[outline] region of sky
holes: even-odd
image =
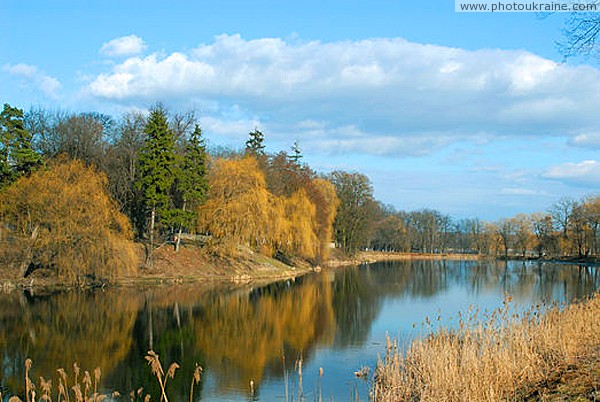
[[[146,110],[160,100],[172,111],[195,110],[210,145],[242,147],[250,131],[257,127],[265,134],[268,151],[289,150],[297,140],[307,163],[322,174],[339,169],[364,173],[371,179],[376,199],[404,211],[433,208],[457,218],[476,217],[491,221],[520,214],[546,211],[563,196],[577,199],[600,194],[600,62],[593,58],[564,59],[557,46],[567,14],[540,15],[531,13],[455,13],[453,1],[357,0],[250,1],[206,0],[0,0],[0,101],[28,110],[32,107],[78,112],[97,111],[118,117],[131,110]]]

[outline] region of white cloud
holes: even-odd
[[[39,90],[47,96],[53,98],[57,97],[57,93],[61,87],[59,80],[46,74],[37,67],[35,66],[21,63],[19,64],[10,64],[4,65],[3,70],[14,76],[22,79],[25,85],[30,85]]]
[[[583,185],[600,185],[600,162],[593,160],[586,160],[576,163],[566,163],[549,168],[543,176],[546,178],[558,180],[568,184]]]
[[[546,194],[538,190],[530,188],[510,187],[512,188],[503,188],[500,190],[500,194],[502,195],[517,196],[531,196],[542,195]]]
[[[569,144],[577,146],[587,148],[597,149],[600,148],[600,132],[589,132],[591,133],[580,134],[570,139]]]
[[[86,88],[92,96],[118,102],[152,102],[159,99],[177,103],[194,98],[218,106],[212,112],[216,118],[236,104],[255,120],[263,121],[280,131],[294,126],[293,138],[312,137],[315,145],[327,150],[359,150],[373,154],[406,155],[424,154],[459,140],[476,141],[482,137],[488,141],[501,136],[565,136],[573,141],[576,136],[600,126],[600,115],[596,109],[600,101],[600,71],[589,67],[573,67],[559,64],[524,51],[484,50],[474,51],[414,43],[398,38],[325,43],[288,41],[276,38],[245,40],[238,35],[220,35],[212,43],[203,44],[191,51],[129,58],[95,77]],[[322,122],[321,130],[302,126],[300,122]]]
[[[146,48],[144,41],[139,37],[135,35],[130,35],[117,38],[103,44],[100,50],[100,53],[107,56],[112,57],[131,56],[139,54]]]

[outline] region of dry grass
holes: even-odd
[[[25,369],[24,377],[25,389],[24,398],[26,402],[36,402],[36,394],[39,402],[87,402],[103,402],[107,400],[116,401],[122,399],[119,392],[115,391],[110,394],[101,394],[98,390],[101,377],[101,369],[97,366],[92,375],[86,370],[81,377],[81,369],[77,363],[73,363],[73,373],[71,377],[64,368],[57,369],[56,383],[57,385],[53,391],[52,380],[40,376],[38,386],[30,379],[30,373],[32,366],[32,360],[27,358],[24,365]],[[175,371],[180,367],[176,362],[172,362],[165,374],[158,355],[154,351],[150,350],[145,358],[160,386],[160,401],[168,402],[166,391],[167,381],[175,377]],[[129,395],[129,402],[150,402],[151,394],[144,394],[142,387],[135,391],[131,391]],[[202,367],[196,363],[189,396],[191,402],[194,398],[194,384],[200,383],[202,372]],[[9,398],[8,402],[24,402],[19,396],[14,395]],[[4,400],[0,391],[0,402]]]
[[[455,330],[441,329],[413,342],[404,352],[399,351],[396,342],[389,341],[385,360],[379,362],[374,379],[373,393],[375,401],[505,401],[550,400],[600,400],[600,295],[596,295],[588,300],[562,308],[555,306],[547,308],[537,307],[518,314],[507,299],[502,308],[479,320],[477,311],[471,311],[459,319],[459,327]]]

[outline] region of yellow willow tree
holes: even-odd
[[[286,254],[312,260],[316,259],[319,249],[319,239],[316,232],[318,228],[316,212],[316,207],[308,197],[304,189],[300,189],[289,197],[286,198],[283,203],[284,214],[286,223],[284,232],[280,232],[282,251]]]
[[[267,189],[264,175],[259,168],[255,158],[249,156],[239,159],[216,159],[209,168],[209,187],[208,200],[198,209],[198,231],[209,233],[218,244],[228,246],[231,252],[237,244],[244,244],[256,248],[270,247],[272,236],[270,232],[272,225],[270,221],[271,217],[271,196]]]
[[[317,226],[315,230],[316,235],[319,241],[318,258],[319,261],[325,261],[329,258],[330,244],[333,240],[333,225],[338,207],[340,202],[334,186],[330,181],[316,177],[311,183],[309,195],[316,207],[316,220]]]
[[[20,277],[26,276],[36,269],[43,268],[53,270],[65,282],[82,283],[87,275],[96,278],[108,278],[131,273],[137,268],[137,256],[132,239],[131,225],[125,215],[119,212],[117,206],[108,193],[106,176],[78,161],[68,161],[60,160],[50,165],[47,170],[39,171],[28,177],[21,178],[8,187],[1,196],[0,219],[9,230],[2,246],[8,248]]]

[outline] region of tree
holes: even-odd
[[[289,158],[294,164],[299,165],[300,161],[303,157],[298,141],[294,141],[294,142],[291,148],[292,153]]]
[[[522,214],[518,214],[513,218],[515,229],[515,237],[514,241],[515,247],[519,249],[523,258],[526,256],[526,253],[531,243],[532,236],[532,232],[531,228],[532,224],[530,219],[528,215]]]
[[[249,139],[246,141],[245,146],[246,154],[248,154],[258,158],[259,157],[265,156],[264,135],[262,132],[255,128],[254,131],[249,133]]]
[[[502,244],[504,251],[504,257],[507,261],[509,250],[513,247],[516,230],[516,221],[511,218],[506,218],[501,220],[497,224],[497,233]]]
[[[316,207],[316,234],[320,244],[319,251],[317,257],[317,262],[325,261],[329,258],[330,244],[333,240],[333,227],[338,207],[340,202],[333,184],[328,180],[321,178],[317,178],[312,180],[307,188],[308,195]]]
[[[565,24],[564,30],[564,36],[563,40],[559,42],[559,47],[565,57],[570,57],[579,54],[589,54],[598,52],[598,45],[597,40],[600,35],[600,15],[596,12],[587,13],[583,12],[578,12],[572,14]],[[597,1],[594,6],[598,7]]]
[[[352,254],[356,253],[360,248],[367,246],[370,234],[371,216],[374,210],[375,206],[373,198],[373,189],[370,181],[367,176],[359,173],[350,173],[342,171],[334,171],[328,177],[336,189],[336,193],[340,201],[334,224],[335,239],[337,244],[347,253]]]
[[[273,215],[272,210],[271,194],[267,191],[264,174],[259,168],[256,159],[248,156],[241,159],[217,159],[212,163],[209,173],[209,187],[207,200],[198,209],[198,227],[200,231],[211,235],[215,243],[224,246],[226,251],[231,253],[238,244],[245,244],[256,247],[271,247],[267,242],[267,236],[273,236],[272,224],[269,218]]]
[[[207,158],[206,149],[200,126],[196,124],[193,132],[184,149],[184,154],[179,169],[177,183],[177,191],[180,196],[181,202],[179,213],[180,218],[178,219],[179,231],[176,241],[175,250],[178,251],[183,227],[190,228],[195,222],[197,218],[197,208],[206,198],[208,188],[207,169]]]
[[[0,187],[22,176],[30,173],[42,164],[42,157],[33,150],[31,133],[25,129],[23,110],[4,104],[3,110],[0,114]]]
[[[141,189],[135,185],[138,174],[138,158],[145,141],[144,129],[146,124],[146,118],[141,112],[127,113],[119,121],[116,128],[112,132],[102,166],[109,180],[109,190],[112,196],[119,205],[121,211],[127,215],[140,237],[145,229],[146,214],[141,209]]]
[[[107,278],[134,271],[137,266],[137,257],[132,240],[131,227],[126,217],[120,213],[107,191],[107,178],[92,167],[85,167],[82,162],[61,160],[51,165],[49,169],[39,171],[28,177],[22,177],[7,188],[0,202],[0,220],[10,228],[7,246],[9,253],[17,254],[13,260],[19,260],[19,276],[24,277],[40,267],[52,270],[61,278],[69,282],[80,283],[88,276]]]
[[[157,105],[150,111],[144,131],[146,138],[143,146],[140,151],[138,162],[139,177],[137,184],[142,192],[143,202],[150,215],[150,222],[148,231],[150,244],[147,254],[147,263],[152,265],[152,254],[154,246],[154,239],[156,227],[156,223],[161,217],[166,216],[170,205],[170,193],[175,177],[175,142],[173,133],[168,124],[166,111],[161,105]]]
[[[538,257],[544,256],[547,252],[556,253],[558,249],[558,244],[557,239],[554,233],[554,227],[551,215],[544,213],[535,213],[531,215],[532,227],[536,240],[536,248],[538,253]]]

